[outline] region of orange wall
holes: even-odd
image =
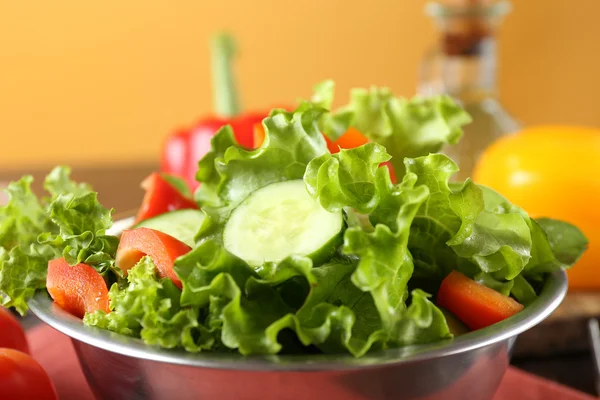
[[[89,1],[73,0],[37,1],[0,0],[0,168],[20,168],[52,163],[87,164],[109,161],[118,162],[156,159],[162,138],[175,127],[192,121],[210,109],[207,37],[218,28],[229,28],[238,36],[244,54],[236,66],[246,107],[265,107],[272,103],[292,102],[299,96],[307,96],[313,84],[325,78],[334,78],[343,94],[352,86],[387,85],[399,94],[412,95],[415,89],[417,65],[425,49],[435,40],[433,24],[423,15],[424,0],[306,0],[302,1],[262,0],[124,0]],[[600,126],[600,25],[596,20],[600,10],[599,0],[517,0],[501,31],[500,64],[501,95],[505,105],[526,123],[557,122]]]

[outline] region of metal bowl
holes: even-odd
[[[347,355],[265,356],[244,357],[235,353],[205,353],[193,354],[147,346],[142,341],[97,328],[85,326],[82,322],[53,304],[46,292],[40,292],[29,302],[32,312],[44,322],[71,338],[87,381],[98,399],[115,400],[209,399],[222,400],[292,400],[327,400],[404,399],[437,400],[467,399],[482,400],[492,399],[508,366],[511,351],[517,335],[540,323],[558,307],[567,292],[567,280],[565,272],[555,272],[548,277],[537,300],[518,314],[495,325],[441,342],[370,353],[360,359]],[[132,220],[122,220],[115,224],[113,235],[130,224]]]

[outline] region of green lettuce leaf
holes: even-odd
[[[183,178],[170,174],[164,173],[164,172],[159,175],[172,186],[181,194],[185,197],[189,198],[192,197],[192,194],[189,186]]]
[[[401,178],[405,172],[404,157],[414,158],[438,152],[446,145],[456,144],[463,135],[461,127],[473,121],[467,112],[449,96],[417,97],[410,99],[394,96],[389,88],[372,86],[368,89],[353,89],[350,94],[350,100],[348,104],[333,112],[324,116],[320,124],[322,131],[334,142],[350,127],[354,127],[370,139],[384,146],[389,154],[397,176]],[[316,86],[312,102],[329,110],[333,101],[334,84],[330,81],[325,81]]]
[[[412,226],[409,246],[414,257],[419,259],[418,267],[424,267],[422,275],[440,279],[454,269],[458,269],[472,277],[481,272],[492,273],[496,280],[510,280],[519,275],[530,258],[532,244],[526,216],[519,210],[511,207],[498,207],[499,200],[495,198],[494,192],[486,191],[468,180],[459,186],[449,184],[449,179],[458,169],[454,162],[443,154],[434,154],[427,156],[406,160],[407,171],[418,176],[417,184],[426,185],[430,190],[430,195],[417,214]],[[490,198],[495,201],[486,201],[486,197]]]
[[[80,183],[70,180],[71,168],[64,166],[60,166],[55,168],[45,177],[44,186],[45,190],[51,194],[51,198],[53,199],[61,195],[71,194],[75,196],[80,196],[92,191],[92,189],[90,185],[86,183]]]
[[[347,255],[353,255],[359,257],[358,267],[351,277],[354,285],[363,291],[371,293],[381,318],[385,331],[391,331],[397,323],[403,309],[407,295],[407,284],[413,273],[414,266],[408,246],[411,225],[418,210],[428,197],[430,191],[424,186],[414,187],[416,180],[413,175],[407,175],[398,188],[399,195],[395,199],[396,204],[394,230],[387,225],[377,223],[373,232],[366,232],[358,227],[349,228],[345,233],[342,252]],[[377,175],[389,183],[389,173],[385,170]],[[396,188],[387,187],[392,191]]]
[[[114,265],[114,259],[118,243],[118,237],[106,235],[106,230],[112,226],[111,210],[105,208],[97,201],[97,192],[87,192],[77,196],[72,193],[59,195],[48,205],[48,214],[50,218],[59,229],[59,233],[45,232],[39,235],[39,242],[62,250],[62,256],[71,266],[80,263],[85,263],[97,269],[102,274],[109,269],[118,270]]]
[[[226,274],[236,288],[244,287],[250,277],[260,278],[258,274],[242,260],[226,250],[218,240],[205,240],[192,250],[175,261],[174,270],[183,283],[183,289],[180,302],[185,306],[203,307],[209,304],[213,290],[210,286],[217,276]],[[228,281],[221,284],[228,284]]]
[[[9,252],[0,246],[0,301],[3,306],[8,307],[14,307],[21,315],[25,315],[28,309],[27,301],[34,295],[36,290],[45,288],[46,284],[47,266],[48,262],[54,255],[52,249],[32,244],[28,246],[23,245],[13,247]]]
[[[180,291],[169,279],[156,279],[156,268],[150,257],[145,256],[134,267],[130,269],[127,278],[128,285],[121,289],[117,283],[113,284],[109,292],[111,312],[98,311],[84,315],[84,323],[90,326],[95,326],[122,334],[141,338],[148,344],[169,348],[183,347],[186,351],[195,352],[205,349],[209,349],[214,345],[215,339],[214,334],[198,322],[199,316],[197,308],[182,308],[179,301]]]
[[[520,274],[513,281],[507,282],[512,284],[510,288],[510,294],[520,303],[526,306],[530,304],[537,298],[537,294],[535,290],[532,286],[527,280],[524,276],[524,274]],[[503,293],[507,295],[509,294]]]
[[[411,291],[411,305],[401,314],[397,325],[394,330],[394,338],[396,346],[402,346],[431,343],[446,339],[451,339],[453,336],[449,328],[445,317],[441,310],[432,303],[429,299],[430,295],[418,289]]]
[[[569,268],[576,263],[588,247],[588,240],[582,232],[576,227],[568,223],[548,218],[544,218],[536,220],[529,220],[532,237],[534,243],[531,254],[532,258],[526,267],[524,273],[526,277],[538,280],[542,279],[543,275],[547,273]]]
[[[35,290],[44,288],[48,261],[62,256],[72,265],[83,261],[103,273],[114,266],[114,257],[118,243],[118,238],[105,235],[105,231],[112,225],[111,211],[105,209],[98,203],[96,193],[91,191],[91,187],[84,183],[77,183],[69,179],[70,169],[66,167],[57,167],[50,172],[46,178],[44,186],[51,196],[40,201],[31,190],[32,177],[26,176],[17,182],[11,183],[7,189],[9,200],[7,205],[0,208],[0,245],[4,255],[0,260],[0,298],[2,305],[15,308],[23,315],[27,310],[27,300],[34,294]]]
[[[25,176],[16,182],[11,182],[6,190],[8,194],[8,203],[0,209],[0,304],[6,307],[13,307],[24,316],[28,308],[27,300],[32,297],[36,290],[45,287],[48,260],[55,256],[56,252],[51,248],[38,244],[36,240],[40,232],[57,232],[58,228],[53,224],[35,195],[31,190],[32,176]]]
[[[326,143],[319,130],[317,123],[324,110],[310,104],[305,103],[292,113],[277,109],[263,121],[265,132],[265,140],[260,148],[250,151],[243,149],[236,144],[231,128],[227,126],[221,129],[211,141],[212,149],[199,163],[197,178],[202,184],[196,194],[196,199],[204,210],[217,219],[227,218],[230,212],[251,193],[272,183],[302,178],[309,162],[313,159],[327,152]]]
[[[445,144],[456,144],[462,136],[462,126],[471,122],[471,117],[453,100],[447,96],[439,96],[426,98],[416,97],[410,100],[391,96],[388,90],[372,88],[371,90],[354,90],[351,97],[351,108],[355,114],[353,125],[370,139],[383,145],[392,156],[391,160],[398,177],[402,176],[404,172],[404,158],[415,158],[440,151]]]
[[[354,113],[348,106],[332,111],[332,106],[334,98],[335,83],[331,80],[326,80],[316,85],[313,89],[314,93],[311,99],[311,103],[330,111],[322,115],[318,123],[320,129],[330,140],[335,141],[347,131],[351,124],[354,117]]]
[[[323,207],[330,211],[337,211],[345,207],[350,207],[361,213],[368,213],[374,210],[379,202],[379,193],[376,189],[375,182],[375,175],[381,162],[388,161],[390,157],[382,146],[374,143],[369,143],[362,146],[347,150],[342,149],[339,153],[333,154],[326,153],[310,161],[304,175],[304,180],[309,193],[318,200]]]
[[[350,278],[357,265],[344,261],[335,261],[317,268],[311,268],[311,260],[303,257],[290,257],[277,265],[270,263],[256,273],[240,260],[229,254],[215,240],[201,243],[202,251],[194,251],[177,260],[177,269],[186,290],[195,295],[186,298],[196,304],[209,305],[209,313],[204,325],[220,333],[220,339],[225,347],[238,350],[242,354],[275,354],[285,349],[280,340],[282,331],[294,331],[297,339],[303,346],[316,345],[325,352],[348,351],[356,355],[363,355],[374,343],[383,342],[384,336],[378,314],[371,298],[353,285]],[[293,307],[284,299],[290,295],[286,292],[295,278],[300,278],[306,282],[308,290],[304,294],[300,308]],[[236,262],[219,262],[226,259]]]
[[[240,147],[235,140],[233,131],[230,125],[226,125],[219,130],[211,139],[211,149],[199,162],[196,178],[201,184],[194,194],[196,202],[205,208],[217,208],[222,207],[224,203],[219,194],[219,187],[221,180],[221,176],[217,168],[217,161],[222,160],[226,150],[231,147]]]
[[[9,250],[20,243],[31,243],[35,242],[39,233],[48,231],[56,233],[57,230],[43,208],[38,199],[31,189],[31,184],[34,178],[30,176],[24,176],[19,181],[10,183],[6,190],[8,197],[8,203],[4,206],[0,207],[0,246],[7,250]]]

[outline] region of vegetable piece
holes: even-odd
[[[193,209],[185,209],[168,212],[140,222],[133,228],[144,227],[156,230],[168,234],[190,246],[194,246],[194,237],[202,225],[205,219],[205,215],[202,211]]]
[[[266,262],[278,262],[292,255],[307,256],[316,260],[325,260],[335,252],[341,243],[341,234],[343,226],[343,218],[341,210],[330,212],[324,209],[308,192],[302,179],[272,184],[254,192],[234,210],[225,226],[223,237],[225,248],[252,266],[259,266]]]
[[[48,375],[39,363],[27,354],[12,349],[0,348],[0,392],[2,400],[21,400],[25,399],[46,400],[59,400],[56,391]]]
[[[456,144],[462,135],[462,126],[471,122],[471,118],[462,107],[448,96],[416,97],[409,99],[394,96],[389,88],[373,86],[369,89],[353,89],[350,94],[350,100],[348,104],[328,114],[320,122],[322,130],[331,142],[344,141],[344,135],[350,130],[354,129],[353,134],[348,137],[350,143],[357,143],[355,131],[372,141],[383,145],[392,157],[391,163],[394,167],[394,174],[401,180],[405,172],[404,159],[423,156],[440,151],[445,145]],[[331,109],[334,95],[334,84],[329,80],[315,86],[312,102],[326,109]]]
[[[388,211],[395,222],[391,227],[383,224],[376,224],[373,231],[366,231],[362,228],[357,226],[346,229],[342,254],[358,256],[358,266],[351,279],[355,286],[365,292],[370,292],[378,309],[383,326],[386,332],[393,332],[399,328],[398,323],[406,307],[405,301],[408,295],[407,283],[413,275],[414,267],[413,259],[408,248],[410,228],[416,213],[429,196],[429,191],[424,185],[415,186],[416,179],[411,174],[407,174],[397,189],[401,193],[396,198],[395,208]],[[390,185],[389,175],[385,176],[386,171],[378,169],[377,179]],[[379,183],[378,187],[382,192],[395,189]]]
[[[353,148],[358,147],[369,142],[368,138],[367,138],[355,128],[350,127],[344,134],[334,141],[330,140],[326,135],[326,140],[329,151],[333,154],[338,152],[342,149],[349,149]]]
[[[254,147],[253,132],[254,123],[259,123],[270,113],[266,111],[260,111],[241,114],[231,65],[236,53],[236,44],[232,36],[223,33],[216,36],[211,43],[214,105],[216,109],[216,116],[205,117],[190,129],[183,129],[169,136],[164,143],[161,162],[161,171],[182,177],[194,191],[198,184],[195,177],[199,160],[210,150],[210,140],[219,129],[226,125],[231,125],[234,130],[238,143],[244,147],[250,149]]]
[[[166,348],[183,347],[186,351],[195,352],[205,349],[209,349],[214,343],[214,336],[198,322],[198,308],[181,308],[179,300],[182,292],[168,279],[157,279],[156,274],[156,268],[150,256],[145,256],[133,267],[129,271],[127,278],[128,285],[113,284],[110,290],[110,314],[100,311],[84,316],[84,324],[111,330],[117,333],[142,338],[147,344],[160,346]]]
[[[74,265],[82,262],[103,273],[114,266],[114,256],[118,243],[118,238],[106,235],[106,231],[112,224],[111,211],[101,206],[97,199],[97,195],[88,185],[74,182],[69,179],[70,168],[59,166],[52,170],[45,179],[44,186],[51,195],[40,200],[32,193],[30,186],[33,178],[26,176],[17,182],[10,183],[7,189],[9,196],[8,204],[0,208],[0,301],[2,305],[16,308],[21,315],[25,315],[28,308],[27,301],[34,293],[36,289],[43,289],[46,285],[46,275],[49,261],[62,256],[69,264]]]
[[[93,268],[85,264],[81,263],[71,267],[63,258],[51,260],[48,264],[47,289],[56,304],[66,311],[82,319],[86,312],[93,312],[97,310],[109,312],[109,304],[108,289],[106,283],[101,275]]]
[[[18,320],[6,309],[0,306],[0,348],[10,348],[25,353],[30,354],[29,345],[25,333]]]
[[[241,148],[235,141],[231,127],[227,126],[221,129],[212,140],[212,149],[199,163],[197,179],[203,183],[195,193],[195,197],[202,209],[217,220],[226,219],[234,208],[253,192],[272,183],[303,178],[307,164],[313,159],[327,152],[325,141],[318,129],[317,122],[324,111],[309,104],[305,104],[292,113],[281,110],[274,110],[271,116],[262,121],[266,129],[267,138],[260,148],[252,151]]]
[[[160,174],[155,172],[144,179],[141,186],[146,192],[143,200],[136,217],[136,223],[172,211],[183,209],[197,209],[198,207],[192,199],[188,198],[169,182]]]
[[[320,202],[323,207],[330,211],[338,210],[346,206],[355,209],[359,212],[366,214],[373,211],[378,205],[381,194],[375,183],[375,176],[378,171],[380,163],[390,159],[383,147],[375,143],[369,143],[362,146],[348,150],[344,149],[335,154],[326,153],[312,160],[309,164],[304,175],[304,179],[309,192],[312,196]],[[392,214],[391,219],[396,217]]]
[[[323,135],[330,153],[333,154],[339,153],[341,149],[350,149],[358,147],[369,142],[367,138],[361,134],[355,128],[351,128],[336,141],[332,142],[327,135]],[[264,141],[265,135],[264,127],[260,124],[255,124],[254,129],[254,142],[256,148],[260,147]],[[396,178],[391,161],[385,161],[380,164],[380,166],[387,166],[390,171],[391,178],[393,183],[396,183]]]
[[[440,310],[444,316],[449,329],[451,333],[455,336],[459,336],[469,332],[469,329],[457,318],[453,314],[446,310],[440,307]]]
[[[478,283],[457,271],[452,271],[442,282],[437,297],[437,304],[451,312],[460,320],[471,329],[474,330],[486,327],[501,321],[514,315],[525,307],[510,297],[501,294],[494,290]]]
[[[484,152],[476,164],[473,177],[476,182],[490,187],[502,193],[507,199],[523,208],[533,218],[548,218],[557,219],[577,225],[590,241],[589,249],[568,273],[570,289],[581,290],[600,289],[600,270],[598,266],[600,259],[600,209],[596,206],[600,201],[600,181],[591,171],[600,171],[600,129],[572,126],[538,126],[525,129],[516,134],[499,139]]]
[[[173,269],[175,260],[180,256],[190,251],[191,247],[171,236],[165,233],[152,229],[141,227],[134,229],[126,230],[122,233],[115,260],[116,266],[122,270],[125,275],[143,256],[147,255],[151,257],[158,271],[158,275],[162,278],[169,278],[178,288],[182,288],[182,283]]]

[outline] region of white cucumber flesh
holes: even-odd
[[[224,229],[223,237],[225,248],[252,266],[259,266],[266,262],[278,262],[291,255],[307,256],[317,260],[335,252],[340,243],[344,222],[342,212],[328,212],[308,192],[302,179],[271,184],[254,192],[233,211]]]

